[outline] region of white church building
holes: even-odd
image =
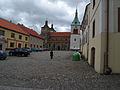
[[[78,13],[76,8],[76,10],[75,17],[71,25],[71,30],[70,43],[70,50],[79,50],[80,48],[80,22],[78,18]]]

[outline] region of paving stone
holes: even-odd
[[[1,61],[0,62],[0,90],[120,90],[120,75],[111,75],[105,76],[107,75],[101,75],[95,72],[93,68],[88,65],[86,61],[83,60],[79,61],[72,61],[70,56],[74,52],[70,51],[54,51],[54,57],[51,61],[49,54],[49,51],[44,51],[46,52],[34,52],[28,57],[8,57],[7,60]]]

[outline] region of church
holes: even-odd
[[[54,27],[52,23],[50,28],[48,24],[48,20],[46,20],[44,25],[45,26],[41,27],[41,36],[42,34],[45,38],[43,45],[44,48],[46,48],[54,50],[76,50],[80,49],[80,23],[78,19],[78,14],[76,9],[75,17],[71,25],[71,32],[56,32],[56,29],[55,31]]]

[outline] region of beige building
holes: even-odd
[[[29,47],[34,48],[43,48],[44,36],[43,36],[39,34],[35,31],[29,28],[24,26],[25,25],[21,25],[19,24],[20,27],[29,34]]]
[[[86,7],[86,11],[84,17],[82,25],[83,32],[82,41],[82,48],[83,54],[88,61],[89,64],[94,68],[96,72],[101,73],[110,73],[112,70],[112,73],[120,73],[120,67],[119,69],[120,63],[120,54],[119,56],[120,50],[120,44],[119,40],[120,36],[120,0],[91,0],[91,3]],[[88,17],[87,24],[85,23],[86,17]],[[86,38],[87,41],[83,40]],[[87,33],[89,34],[86,34]]]
[[[88,56],[89,44],[89,29],[90,15],[90,5],[89,3],[86,7],[85,12],[82,23],[81,27],[82,26],[81,30],[82,28],[82,32],[81,43],[81,47],[82,45],[81,50],[85,60],[88,60]]]

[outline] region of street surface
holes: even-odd
[[[34,52],[28,57],[17,57],[9,56],[7,59],[7,60],[0,61],[0,90],[120,90],[120,75],[101,75],[95,72],[92,67],[89,66],[84,60],[78,61],[72,61],[71,58],[71,54],[74,52],[68,51],[54,51],[54,58],[51,60],[50,58],[49,51],[44,51],[46,52]]]

